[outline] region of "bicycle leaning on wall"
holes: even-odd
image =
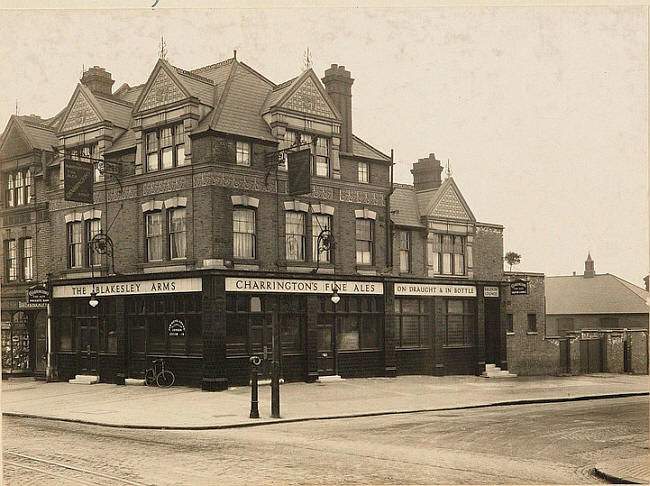
[[[152,368],[145,369],[145,384],[148,386],[156,385],[160,387],[171,387],[175,381],[175,374],[170,370],[165,368],[165,361],[161,358],[152,361]]]

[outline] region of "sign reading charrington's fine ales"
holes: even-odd
[[[477,294],[475,286],[459,285],[433,284],[419,283],[394,283],[394,296],[433,296],[456,297],[475,297]]]
[[[323,280],[282,279],[234,277],[227,277],[225,280],[225,288],[226,292],[257,292],[280,293],[306,293],[329,294],[333,292],[335,285],[339,294],[358,294],[383,295],[383,284],[378,282]]]
[[[510,285],[510,289],[511,295],[528,295],[528,282],[521,279],[513,281]]]

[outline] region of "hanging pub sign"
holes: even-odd
[[[183,322],[179,319],[175,319],[171,321],[168,327],[168,335],[171,337],[185,337],[185,326]]]
[[[311,172],[310,168],[311,156],[311,149],[305,149],[300,151],[288,153],[288,195],[302,195],[311,193]]]
[[[510,289],[511,295],[528,295],[528,282],[522,279],[518,279],[510,283]]]
[[[42,285],[35,285],[26,290],[27,304],[49,304],[49,293],[46,287]]]
[[[69,159],[65,159],[64,164],[64,200],[87,203],[93,203],[93,164],[91,163]]]

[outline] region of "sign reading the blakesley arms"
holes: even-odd
[[[379,282],[347,281],[287,279],[243,278],[225,278],[225,288],[226,292],[258,292],[281,293],[308,293],[327,294],[332,293],[335,284],[340,294],[360,294],[383,295],[383,284]]]
[[[413,283],[394,283],[394,296],[446,296],[475,297],[477,294],[475,286],[435,284]]]
[[[202,291],[202,278],[181,278],[177,279],[154,280],[106,283],[53,286],[53,298],[86,297],[90,297],[93,287],[98,296],[130,295],[143,294],[158,294],[188,292],[198,292]]]

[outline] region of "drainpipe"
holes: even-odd
[[[393,243],[392,226],[391,215],[390,198],[394,191],[393,175],[394,171],[394,150],[391,149],[390,183],[390,189],[386,197],[386,249],[387,253],[386,258],[386,265],[392,274],[393,268]]]

